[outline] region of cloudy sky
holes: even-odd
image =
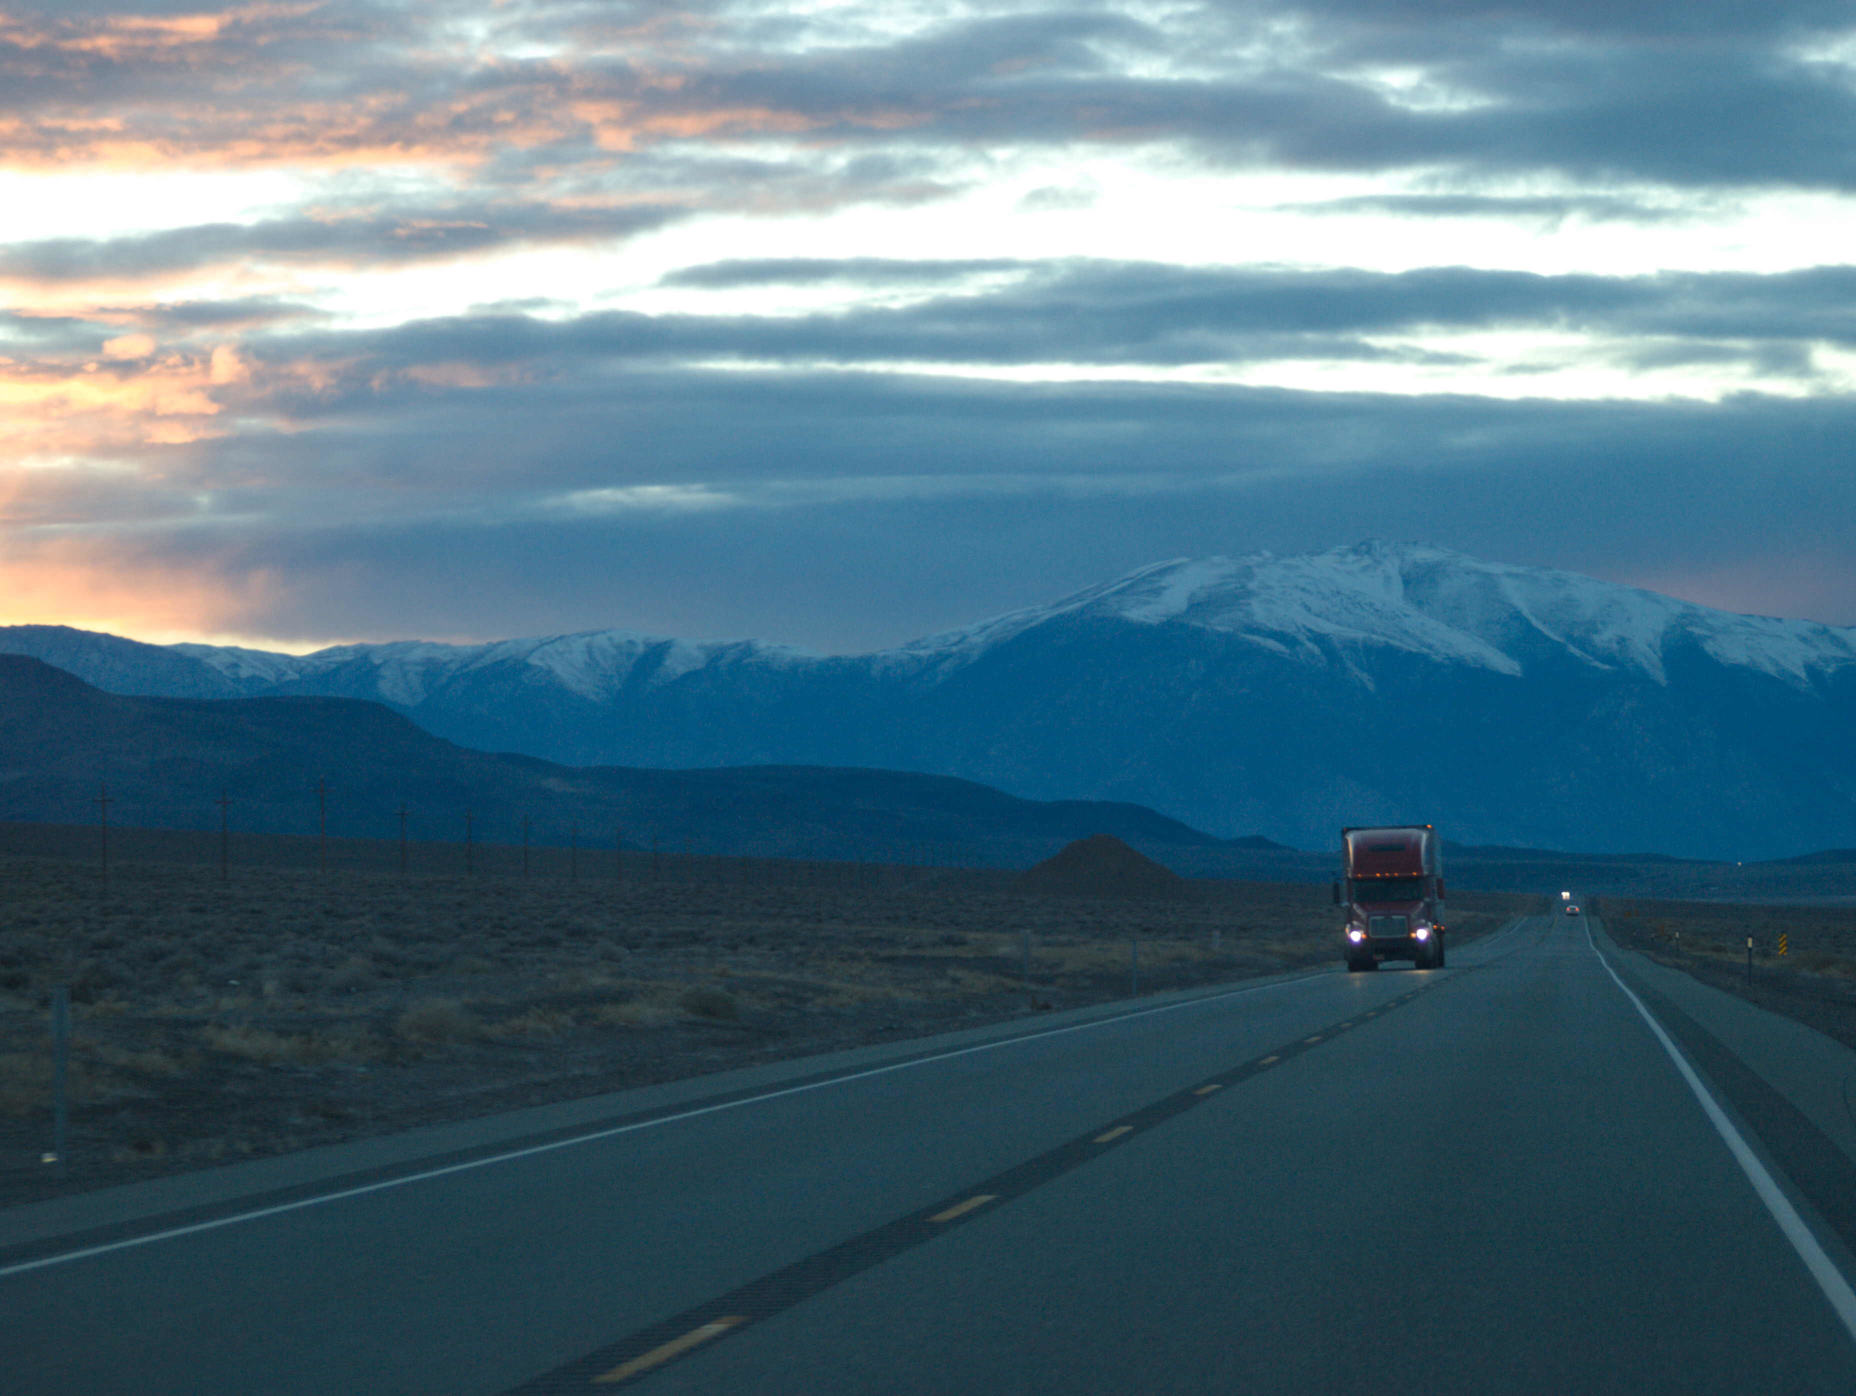
[[[1211,3],[616,3],[609,0],[270,0],[0,4],[0,620],[303,648],[349,639],[496,637],[612,626],[690,636],[757,636],[830,650],[870,648],[1026,605],[1170,556],[1307,551],[1374,537],[1427,541],[1485,558],[1566,568],[1735,609],[1856,625],[1856,14],[1846,0],[1215,0]]]

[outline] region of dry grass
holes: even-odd
[[[36,1050],[0,1052],[0,1116],[17,1118],[49,1111],[52,1103],[53,1061],[49,1041]],[[92,1105],[118,1099],[131,1088],[125,1080],[82,1051],[74,1053],[67,1074],[67,1092],[72,1105]]]
[[[432,1045],[471,1041],[482,1035],[484,1028],[476,1016],[456,1000],[445,998],[423,998],[409,1006],[396,1017],[394,1028],[400,1037],[419,1044]]]
[[[575,1015],[566,1010],[536,1007],[491,1025],[483,1030],[485,1036],[501,1041],[554,1039],[570,1031],[576,1026]]]
[[[308,1067],[335,1062],[357,1063],[379,1060],[383,1055],[382,1043],[370,1028],[360,1025],[343,1025],[302,1033],[281,1033],[248,1024],[224,1025],[212,1024],[201,1030],[206,1047],[223,1055],[270,1066]]]
[[[600,1006],[593,1011],[591,1018],[594,1023],[605,1026],[625,1028],[653,1028],[666,1026],[679,1020],[684,1015],[671,996],[654,994]]]

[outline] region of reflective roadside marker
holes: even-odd
[[[1785,957],[1788,953],[1788,934],[1781,932],[1778,939],[1777,955]]]

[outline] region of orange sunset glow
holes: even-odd
[[[1853,193],[1810,131],[1840,128],[1829,76],[1856,72],[1834,32],[1746,42],[1762,82],[1797,83],[1794,108],[1771,104],[1773,168],[1734,165],[1732,143],[1616,118],[1646,91],[1568,57],[1563,84],[1538,86],[1502,45],[1373,59],[1392,32],[1310,9],[1298,28],[1238,8],[1185,8],[1166,26],[1136,12],[955,14],[910,5],[825,7],[770,22],[751,6],[641,12],[525,1],[403,8],[297,1],[180,8],[108,1],[0,15],[0,69],[20,97],[1,118],[0,537],[10,619],[145,635],[268,634],[288,644],[617,623],[767,630],[833,649],[1042,598],[1052,569],[1080,586],[1109,558],[1329,544],[1447,519],[1456,544],[1620,577],[1663,576],[1711,600],[1855,620],[1856,561],[1825,532],[1845,481],[1815,456],[1856,397],[1856,347],[1828,308],[1847,302]],[[1556,54],[1601,53],[1689,82],[1678,48],[1566,18]],[[1668,558],[1656,500],[1693,500],[1705,563]],[[889,575],[903,613],[804,580],[814,564],[835,576]],[[987,561],[946,580],[931,549],[878,543],[944,532],[959,555]],[[1402,489],[1412,470],[1447,481],[1448,510],[1411,511]],[[1611,505],[1534,515],[1521,502],[1598,491]]]

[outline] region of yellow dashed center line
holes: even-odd
[[[594,1379],[595,1384],[617,1383],[669,1361],[687,1351],[728,1331],[746,1321],[745,1316],[727,1316],[707,1323],[642,1355],[617,1366]]]
[[[747,1314],[716,1317],[591,1379],[594,1384],[617,1384],[656,1369],[752,1320]],[[820,1287],[809,1261],[766,1275],[723,1302],[749,1308],[754,1315],[782,1311]],[[848,1272],[854,1273],[929,1239],[911,1215],[869,1232],[865,1238],[877,1254]],[[1070,1143],[1036,1161],[1053,1165],[1026,1183],[1021,1169],[994,1179],[995,1184],[1014,1185],[1014,1197],[1022,1190],[1020,1182],[1032,1188],[1085,1162]],[[1415,988],[1385,1004],[1303,1039],[1301,1045],[1313,1046],[1342,1030],[1377,1017],[1416,996]],[[1001,1194],[973,1194],[929,1217],[934,1224],[949,1224],[999,1199]],[[1159,1102],[1150,1124],[1179,1115],[1189,1104],[1176,1095]],[[1108,1144],[1137,1131],[1138,1126],[1120,1123],[1093,1137],[1094,1144]],[[1272,1052],[1233,1074],[1239,1078],[1281,1062],[1283,1054]],[[580,1374],[603,1358],[598,1353],[584,1364],[562,1369],[555,1375],[586,1381]],[[1212,1081],[1190,1090],[1194,1097],[1208,1097],[1232,1082]],[[802,1275],[797,1296],[787,1281],[793,1275]],[[683,1321],[691,1322],[703,1311],[692,1310]],[[623,1351],[624,1346],[615,1345],[604,1352]],[[827,1279],[826,1285],[839,1283],[838,1279]]]
[[[937,1223],[944,1223],[962,1216],[996,1199],[997,1195],[981,1194],[967,1199],[931,1217],[930,1220]]]

